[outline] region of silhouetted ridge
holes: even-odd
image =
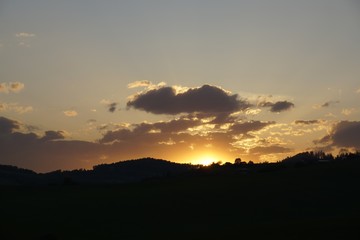
[[[281,162],[285,164],[296,165],[307,164],[311,164],[319,162],[331,161],[335,159],[334,158],[331,154],[327,154],[321,151],[317,152],[316,152],[310,151],[312,152],[305,152],[299,153],[291,157],[288,157]]]
[[[81,184],[111,184],[135,182],[153,178],[159,178],[176,176],[180,174],[188,177],[194,176],[215,175],[233,175],[263,172],[285,171],[288,169],[307,166],[328,165],[334,165],[339,166],[352,164],[358,166],[360,159],[360,152],[353,153],[344,151],[335,157],[322,151],[318,152],[306,152],[300,153],[276,163],[263,162],[265,163],[242,162],[240,158],[236,159],[234,164],[230,163],[226,163],[222,165],[219,163],[214,163],[210,166],[206,166],[176,163],[161,159],[147,158],[123,161],[107,164],[102,164],[94,166],[92,170],[78,169],[79,170],[65,171],[59,170],[43,174],[38,174],[30,170],[20,168],[12,166],[0,165],[0,185],[57,185],[62,184],[66,185]]]
[[[39,182],[40,180],[37,173],[31,170],[15,167],[17,166],[5,165],[0,165],[0,185],[16,185],[31,184]]]
[[[148,158],[144,158],[142,159],[130,160],[124,161],[108,164],[103,164],[94,166],[93,169],[92,174],[105,179],[114,179],[126,181],[134,181],[154,177],[160,177],[172,175],[182,173],[194,168],[194,166],[189,164],[181,164],[168,161],[160,159]]]

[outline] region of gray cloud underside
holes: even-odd
[[[338,147],[355,148],[359,150],[360,148],[360,121],[342,121],[333,126],[333,127],[329,135],[324,136],[322,139],[315,141],[315,143],[320,144],[328,144],[328,146]]]
[[[266,154],[283,153],[288,153],[292,151],[292,149],[286,147],[278,146],[274,145],[276,146],[261,147],[261,146],[250,149],[250,154]]]
[[[20,127],[20,123],[16,121],[9,119],[8,119],[4,117],[0,117],[0,134],[9,134],[16,130],[18,130]]]
[[[271,112],[273,112],[277,113],[289,110],[294,107],[295,107],[294,103],[286,101],[279,101],[274,103],[272,102],[262,102],[259,104],[257,104],[261,107],[269,107]]]
[[[198,88],[192,88],[182,93],[176,94],[176,90],[171,87],[163,87],[155,89],[139,94],[132,100],[128,102],[126,106],[156,114],[169,114],[174,115],[182,113],[196,113],[194,112],[212,113],[233,112],[243,110],[251,106],[247,101],[238,99],[238,94],[230,95],[222,89],[214,86],[206,85]]]

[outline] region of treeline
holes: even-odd
[[[87,184],[115,184],[142,181],[157,178],[166,178],[180,176],[200,176],[204,174],[242,174],[274,171],[292,168],[297,168],[309,166],[317,164],[323,164],[337,162],[347,162],[355,160],[360,162],[360,151],[353,152],[342,151],[336,156],[320,151],[309,151],[300,153],[278,162],[272,163],[267,162],[255,163],[251,161],[247,162],[241,160],[241,158],[236,158],[234,163],[227,162],[225,163],[217,162],[208,166],[176,163],[160,159],[146,158],[124,161],[108,164],[102,164],[94,166],[92,170],[79,169],[70,171],[65,171],[59,170],[43,174],[39,174],[33,171],[12,166],[4,165],[0,165],[0,185],[64,185]]]

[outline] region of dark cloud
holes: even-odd
[[[292,149],[280,146],[275,145],[273,146],[261,147],[261,146],[250,149],[249,153],[252,154],[269,154],[284,153],[288,153],[292,151]]]
[[[329,107],[338,103],[340,102],[338,101],[327,101],[329,102],[326,102],[320,106],[324,108],[326,107]]]
[[[253,121],[249,121],[247,122],[237,123],[231,126],[230,130],[232,134],[246,134],[249,132],[254,131],[258,131],[270,125],[275,124],[275,122],[269,122]]]
[[[117,107],[117,103],[115,102],[108,104],[108,111],[112,113],[116,111]]]
[[[209,113],[233,112],[243,110],[249,107],[251,105],[244,100],[238,99],[238,95],[236,94],[231,95],[222,89],[214,86],[206,85],[201,86],[203,87],[187,89],[186,91],[177,94],[175,88],[171,87],[163,87],[155,89],[136,95],[133,100],[130,100],[127,104],[127,106],[142,110],[156,114],[169,114],[174,115],[182,113],[192,113],[196,112]]]
[[[280,112],[288,110],[294,107],[294,104],[290,102],[286,101],[280,101],[275,103],[273,104],[275,105],[271,106],[270,111],[273,112]]]
[[[282,112],[288,110],[289,110],[294,107],[295,107],[294,103],[286,101],[279,101],[274,103],[270,102],[262,102],[258,104],[261,107],[270,107],[270,111],[273,112],[277,113]]]
[[[3,117],[0,117],[0,134],[9,134],[13,132],[14,130],[18,130],[20,127],[21,126],[19,122]]]
[[[322,122],[318,120],[317,120],[297,120],[296,119],[295,124],[303,125],[307,125],[318,124]]]
[[[40,140],[45,141],[49,141],[63,139],[65,138],[64,133],[63,131],[46,131],[45,134]]]
[[[315,143],[320,144],[328,144],[331,146],[342,148],[353,148],[360,149],[360,122],[358,121],[342,121],[333,126],[333,127],[329,135],[324,136],[324,137],[319,140],[314,141]]]

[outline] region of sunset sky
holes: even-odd
[[[112,1],[78,0],[68,1],[26,0],[1,0],[0,5],[0,164],[8,164],[44,172],[60,169],[90,168],[94,165],[144,157],[152,157],[185,163],[232,162],[238,157],[246,161],[276,161],[303,151],[322,150],[336,154],[342,149],[360,150],[360,2],[356,0],[220,0],[146,0]]]

